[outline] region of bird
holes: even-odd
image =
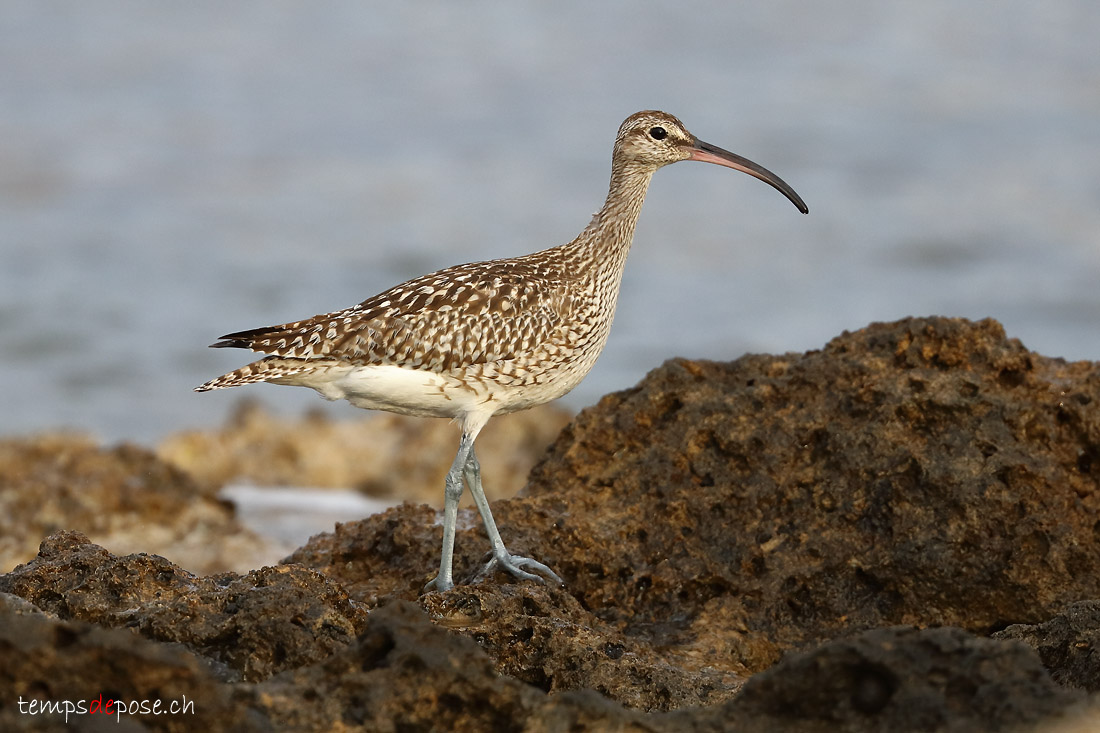
[[[579,384],[592,368],[607,341],[634,232],[652,176],[660,167],[682,161],[706,162],[744,172],[776,188],[804,214],[809,210],[797,193],[777,175],[750,160],[698,139],[674,115],[650,109],[627,117],[614,140],[609,191],[604,204],[578,236],[570,242],[522,256],[456,265],[410,280],[345,309],[289,323],[225,334],[211,348],[244,348],[267,356],[194,388],[201,392],[260,382],[309,387],[328,400],[346,400],[355,407],[416,416],[451,418],[461,426],[458,450],[444,480],[443,538],[438,572],[424,587],[424,593],[454,588],[452,565],[458,504],[465,486],[470,491],[489,540],[491,556],[474,580],[501,569],[522,580],[564,583],[557,573],[538,560],[509,552],[498,531],[482,486],[481,470],[474,449],[476,437],[492,416],[522,410],[560,398]]]

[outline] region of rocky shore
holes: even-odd
[[[545,561],[567,581],[564,589],[519,582],[501,574],[442,593],[419,594],[438,562],[440,527],[436,503],[456,431],[442,422],[386,423],[373,440],[356,428],[314,419],[287,426],[248,409],[223,433],[179,436],[154,451],[59,435],[0,442],[1,574],[0,579],[0,730],[64,730],[61,714],[28,714],[21,701],[194,701],[187,713],[121,715],[118,730],[643,731],[1100,731],[1100,363],[1064,361],[1032,353],[992,321],[916,317],[847,333],[806,354],[749,355],[729,363],[671,359],[631,389],[609,395],[568,422],[559,413],[529,413],[478,444],[487,484],[521,486],[529,465],[508,456],[538,456],[520,496],[493,503],[510,550]],[[243,527],[217,489],[240,477],[270,484],[347,486],[411,501],[314,537],[274,567],[248,564],[264,541]],[[476,574],[488,545],[472,508],[460,514],[455,579],[465,584]],[[68,724],[90,728],[96,715],[76,716]],[[412,466],[414,455],[430,456],[438,465]],[[486,458],[492,444],[501,445],[499,465]]]

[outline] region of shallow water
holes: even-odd
[[[264,561],[274,564],[308,542],[313,535],[332,530],[335,523],[357,520],[382,512],[398,502],[373,499],[356,490],[340,490],[303,487],[258,487],[246,484],[230,484],[221,489],[218,496],[234,504],[236,517],[245,527],[266,540],[269,545],[269,554]]]
[[[611,340],[593,374],[566,400],[576,408],[634,382],[670,355],[730,359],[746,352],[817,349],[839,331],[908,315],[994,316],[1031,349],[1072,359],[1100,359],[1100,5],[1092,1],[884,4],[871,2],[722,4],[558,3],[522,8],[494,2],[375,4],[56,2],[6,2],[0,27],[0,429],[8,434],[70,425],[112,438],[154,439],[175,430],[218,423],[241,395],[249,393],[290,412],[323,404],[310,392],[263,385],[196,396],[191,387],[247,361],[244,353],[204,348],[223,332],[281,322],[350,305],[411,276],[457,262],[517,254],[570,240],[603,200],[614,129],[630,112],[655,106],[678,114],[699,137],[753,159],[784,176],[812,208],[805,218],[767,185],[714,166],[680,165],[658,172],[640,223]]]

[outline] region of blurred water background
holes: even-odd
[[[75,427],[108,439],[154,441],[170,431],[219,424],[241,395],[251,394],[289,414],[323,404],[312,392],[262,385],[197,396],[190,388],[248,361],[247,353],[205,347],[224,332],[288,321],[350,305],[410,277],[454,263],[524,253],[572,239],[605,196],[612,139],[621,120],[638,109],[661,108],[678,115],[698,137],[747,156],[782,175],[808,201],[809,217],[759,181],[718,167],[682,164],[658,172],[639,225],[612,338],[596,370],[565,402],[577,408],[630,384],[671,355],[731,359],[748,352],[816,349],[841,331],[909,315],[994,316],[1031,349],[1070,359],[1100,359],[1100,3],[1090,0],[751,2],[418,3],[7,0],[0,19],[0,433]],[[343,403],[332,414],[359,415]]]

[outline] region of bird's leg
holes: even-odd
[[[452,576],[452,564],[458,504],[463,491],[463,471],[473,447],[473,436],[464,431],[461,438],[459,448],[454,461],[446,476],[445,483],[445,498],[443,532],[443,538],[439,574],[426,585],[424,591],[446,591],[454,587]]]
[[[526,567],[544,574],[560,585],[565,585],[560,577],[547,566],[531,558],[509,554],[504,544],[495,523],[487,500],[483,491],[479,464],[471,444],[463,471],[465,479],[481,517],[492,548],[492,557],[479,573],[478,577],[487,576],[495,567],[499,567],[520,578],[545,582],[545,578],[521,569]]]

